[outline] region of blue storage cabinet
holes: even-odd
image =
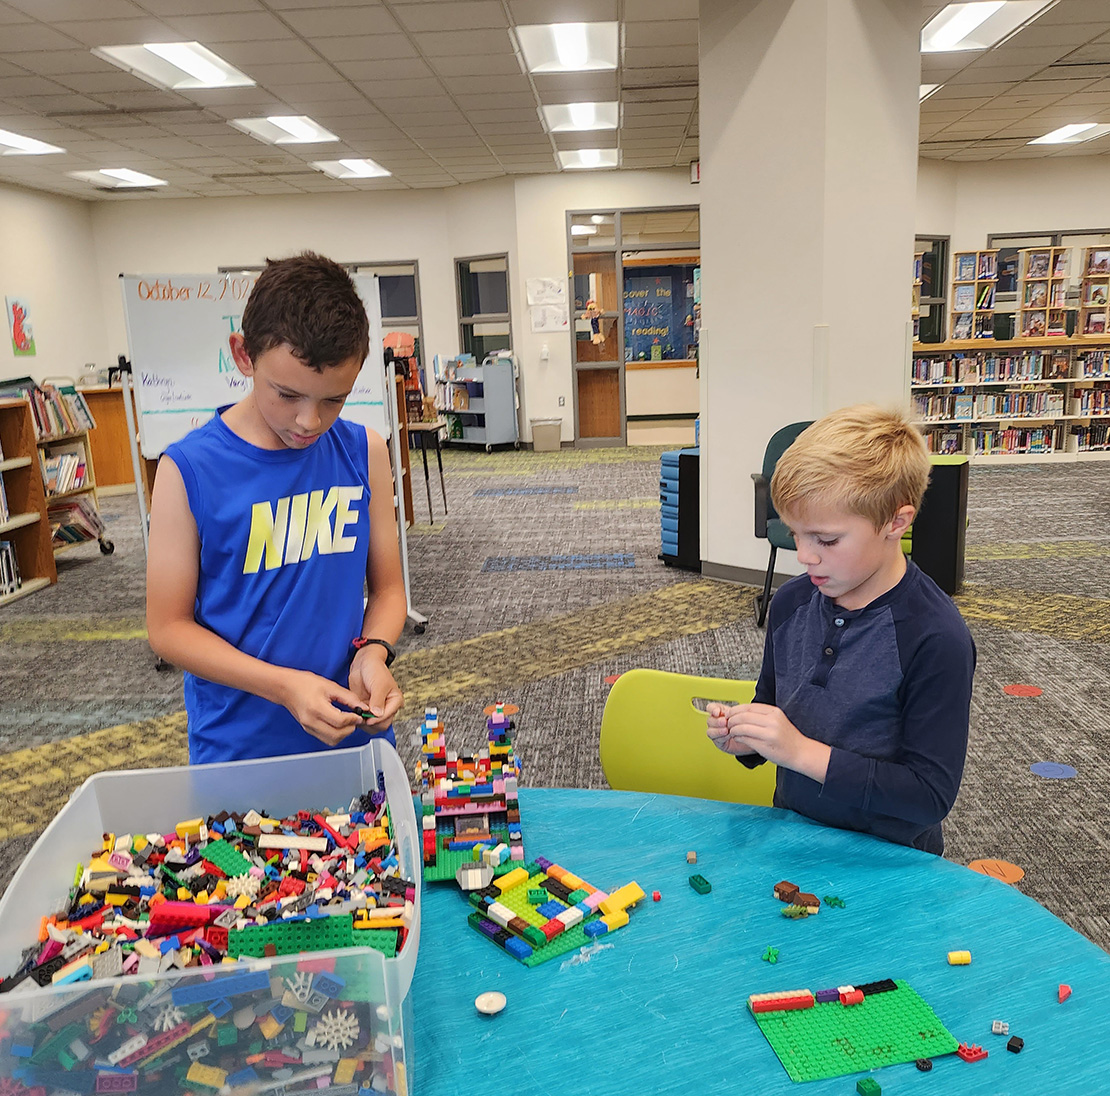
[[[700,549],[699,448],[663,452],[661,459],[660,493],[661,511],[661,558],[667,566],[676,566],[701,572]]]

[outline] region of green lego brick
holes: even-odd
[[[351,914],[312,919],[308,921],[275,921],[266,925],[250,926],[229,932],[227,954],[234,958],[245,956],[264,957],[267,944],[274,944],[278,956],[307,951],[328,950],[353,947],[361,941],[356,941]]]
[[[397,929],[361,929],[354,932],[354,942],[356,946],[363,946],[372,948],[389,958],[395,958],[397,950]]]
[[[229,877],[237,877],[247,874],[253,865],[251,861],[238,850],[225,840],[210,841],[202,852],[202,857],[217,867]]]
[[[547,899],[547,892],[542,888],[530,888],[528,892],[528,901],[536,905],[544,903]]]
[[[827,1079],[882,1067],[956,1052],[958,1044],[926,1002],[904,981],[895,979],[896,991],[867,995],[859,1005],[843,1006],[838,1002],[820,1003],[809,1009],[751,1014],[793,1081]]]
[[[856,1085],[857,1093],[861,1096],[881,1096],[881,1086],[872,1078],[861,1078]]]
[[[239,1036],[239,1030],[232,1024],[223,1023],[217,1026],[217,1044],[222,1047],[236,1044]]]
[[[567,900],[568,905],[576,905],[588,897],[589,892],[583,889],[577,889],[570,893]]]
[[[704,877],[699,874],[689,876],[689,884],[698,893],[704,895],[711,891],[711,885]]]

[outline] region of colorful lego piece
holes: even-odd
[[[1007,1041],[1007,1050],[1016,1053],[1020,1053],[1024,1046],[1024,1039],[1014,1036]]]
[[[689,877],[689,885],[698,893],[704,895],[711,891],[711,885],[701,874],[696,874]]]
[[[1070,985],[1064,984],[1060,984],[1058,987],[1058,1002],[1062,1003],[1072,995],[1072,989]]]
[[[949,952],[947,957],[949,965],[969,965],[971,962],[971,955],[970,951],[962,950],[964,951],[953,951]]]
[[[1007,1035],[1009,1032],[1009,1024],[1006,1022],[996,1020],[992,1022],[991,1030],[994,1035]]]
[[[920,1058],[915,1060],[915,1065],[918,1070],[922,1072],[927,1072],[932,1070],[933,1066],[931,1059],[924,1058]]]
[[[686,857],[687,864],[694,865],[697,863],[697,855],[696,851],[692,850],[687,852]]]
[[[965,1062],[974,1062],[982,1060],[988,1057],[989,1053],[982,1047],[976,1044],[960,1043],[957,1049],[957,1055]]]
[[[859,1096],[881,1096],[881,1087],[877,1081],[872,1078],[863,1078],[857,1081],[856,1089]]]
[[[779,954],[779,949],[769,945],[761,956],[762,960],[773,964],[778,962]]]

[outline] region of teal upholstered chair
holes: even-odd
[[[756,597],[757,624],[760,628],[764,626],[770,600],[774,569],[778,549],[795,550],[795,541],[775,510],[770,495],[770,483],[778,460],[801,432],[812,424],[808,421],[793,423],[780,429],[773,434],[765,449],[762,471],[751,476],[755,484],[755,537],[769,540],[770,554],[762,594]]]

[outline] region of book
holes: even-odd
[[[954,402],[953,418],[959,420],[971,420],[974,412],[974,397],[970,394],[956,394]]]
[[[957,431],[947,431],[941,433],[939,439],[939,452],[942,454],[956,454],[960,452],[962,441],[961,434]]]
[[[99,538],[105,532],[105,526],[91,498],[87,496],[81,496],[48,506],[48,517],[51,527],[52,537],[54,544],[76,543]]]
[[[1066,336],[1066,314],[1062,309],[1048,312],[1048,317],[1045,335],[1052,336]]]
[[[976,278],[980,279],[995,279],[997,272],[997,252],[981,252],[978,257],[978,265]]]
[[[1087,335],[1096,334],[1105,334],[1106,330],[1106,316],[1105,312],[1097,311],[1093,311],[1085,314],[1083,334]]]
[[[974,281],[976,272],[976,257],[974,253],[964,253],[956,255],[955,281]]]
[[[1084,300],[1084,304],[1098,306],[1106,305],[1110,294],[1110,290],[1107,283],[1097,282],[1089,282],[1086,286],[1086,295]]]
[[[973,311],[975,300],[975,286],[968,284],[966,285],[958,285],[955,287],[954,306],[954,311],[958,312],[969,311]]]
[[[10,511],[7,498],[3,475],[0,473],[0,523],[7,521],[10,517]]]
[[[983,311],[993,309],[995,288],[994,283],[987,283],[979,286],[976,303],[976,310]]]
[[[1048,293],[1048,286],[1046,281],[1030,281],[1025,283],[1024,292],[1024,308],[1043,308],[1047,305]]]
[[[957,339],[966,339],[971,337],[973,313],[963,313],[956,315],[952,338]]]
[[[1022,320],[1021,337],[1028,338],[1042,337],[1046,331],[1046,313],[1042,311],[1029,311],[1022,313]]]
[[[1050,253],[1046,251],[1032,251],[1028,254],[1025,278],[1036,278],[1047,277],[1049,273]]]
[[[1091,249],[1088,255],[1088,261],[1087,274],[1103,274],[1110,273],[1110,250],[1096,249]]]
[[[1046,379],[1065,379],[1069,376],[1070,370],[1070,361],[1068,353],[1054,353],[1046,367],[1045,372]]]
[[[1061,278],[1066,277],[1068,265],[1068,254],[1067,250],[1061,250],[1056,253],[1052,271],[1052,277],[1057,278]]]

